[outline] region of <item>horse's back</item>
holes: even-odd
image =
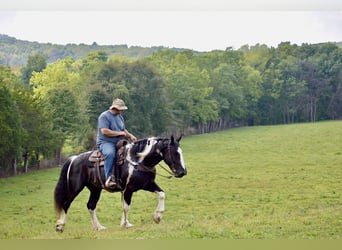
[[[68,177],[72,180],[76,180],[81,181],[83,184],[85,180],[89,178],[90,172],[89,168],[90,169],[93,165],[94,164],[89,161],[89,157],[93,151],[87,151],[74,156],[69,157],[68,162],[70,162],[69,166],[63,166],[68,169],[66,169]]]
[[[79,154],[75,156],[70,156],[74,158],[73,159],[72,161],[74,166],[78,165],[81,166],[85,166],[89,167],[92,166],[91,162],[89,160],[90,155],[95,151],[86,151],[88,152],[84,152]]]

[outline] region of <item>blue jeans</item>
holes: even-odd
[[[99,145],[99,149],[104,156],[104,164],[106,180],[107,180],[110,175],[111,175],[113,167],[114,162],[115,164],[116,149],[116,145],[112,143],[103,143]]]

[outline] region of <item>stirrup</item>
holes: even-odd
[[[115,188],[116,187],[116,183],[111,176],[109,177],[108,178],[105,183],[105,187],[111,189]]]

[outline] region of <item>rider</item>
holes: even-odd
[[[112,176],[113,164],[115,168],[116,145],[118,141],[124,137],[128,138],[134,142],[138,140],[133,134],[129,133],[125,127],[124,120],[122,113],[128,109],[123,100],[117,98],[113,102],[109,109],[101,113],[98,119],[97,138],[97,144],[99,149],[104,156],[104,164],[106,181],[105,184],[106,187],[111,189],[115,187],[121,189],[119,181],[119,177],[116,170],[114,176]]]

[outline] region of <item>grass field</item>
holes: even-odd
[[[166,179],[158,176],[157,181],[166,193],[166,209],[162,222],[156,225],[152,220],[152,215],[157,203],[157,197],[153,194],[141,191],[134,195],[130,213],[130,220],[135,226],[129,229],[123,229],[119,227],[121,216],[121,194],[112,194],[104,191],[98,204],[97,213],[99,221],[109,229],[99,232],[93,231],[86,205],[89,192],[85,189],[71,205],[64,234],[56,233],[54,228],[56,218],[53,205],[53,191],[59,176],[60,168],[53,168],[10,178],[0,179],[0,208],[1,214],[0,239],[16,239],[20,238],[39,239],[93,238],[106,239],[192,239],[200,238],[215,239],[317,239],[342,238],[342,121],[280,126],[267,126],[239,128],[217,133],[194,136],[184,138],[181,143],[189,174],[181,179]],[[163,169],[158,169],[159,173],[164,174]]]

